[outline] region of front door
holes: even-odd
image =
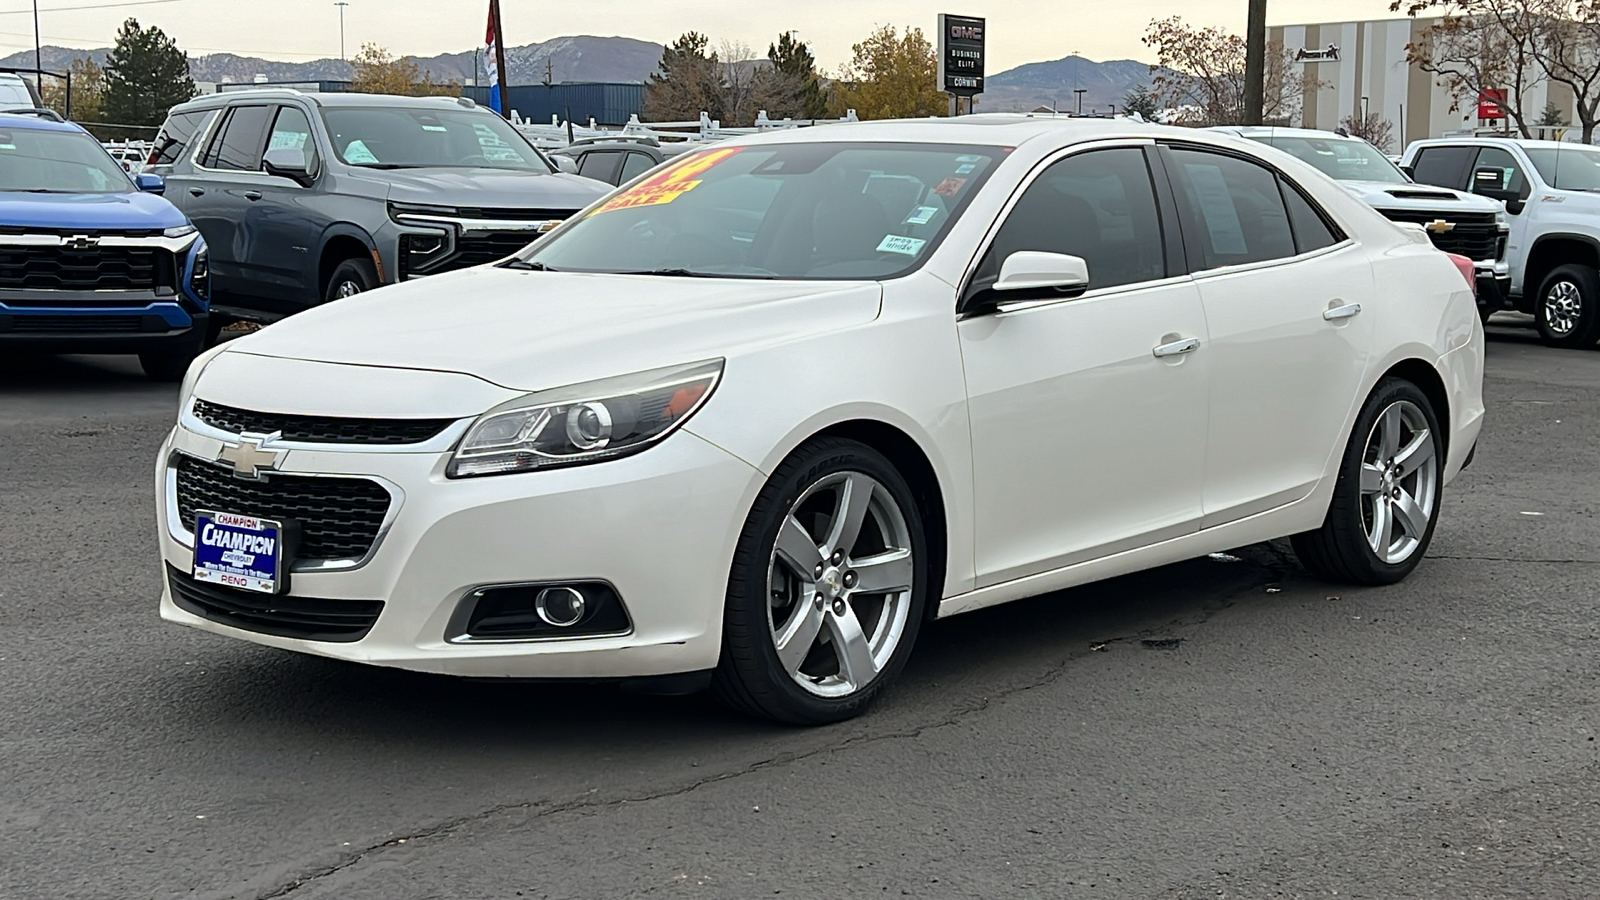
[[[1039,303],[963,320],[958,327],[966,377],[974,459],[976,574],[980,588],[1193,532],[1199,527],[1207,410],[1207,329],[1197,289],[1170,260],[1145,146],[1093,149],[1067,156],[1042,170],[1011,209],[973,277],[975,288],[992,284],[1006,256],[1025,249],[1078,255],[1087,262],[1091,289],[1080,298]]]
[[[1183,212],[1184,231],[1209,330],[1210,418],[1206,443],[1205,528],[1280,506],[1309,494],[1343,446],[1340,437],[1354,407],[1366,364],[1375,311],[1359,312],[1374,288],[1371,268],[1362,251],[1293,182],[1251,159],[1207,150],[1173,147],[1162,150]]]
[[[289,178],[263,174],[254,190],[259,196],[248,209],[252,226],[248,232],[247,270],[262,287],[261,293],[269,297],[272,311],[291,313],[321,302],[317,248],[318,240],[333,220],[316,212],[317,192]],[[267,149],[299,149],[305,154],[309,172],[317,173],[319,164],[316,142],[308,116],[296,106],[279,106],[267,140]]]

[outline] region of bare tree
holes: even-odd
[[[754,121],[757,111],[754,107],[758,88],[759,76],[763,63],[746,42],[725,40],[720,41],[717,57],[720,61],[719,72],[722,85],[722,109],[729,125],[742,126]]]
[[[1195,27],[1174,16],[1151,21],[1142,42],[1156,50],[1157,62],[1151,66],[1152,79],[1149,88],[1158,106],[1176,110],[1178,124],[1205,126],[1243,123],[1245,46],[1244,38],[1216,26]],[[1299,115],[1304,91],[1322,87],[1320,80],[1308,80],[1290,53],[1277,41],[1267,46],[1263,113],[1265,122],[1286,124]]]
[[[1524,138],[1531,137],[1525,101],[1530,91],[1547,79],[1543,69],[1535,59],[1535,50],[1545,29],[1538,16],[1532,15],[1527,3],[1502,0],[1467,0],[1467,5],[1440,6],[1436,0],[1395,0],[1390,9],[1414,16],[1425,11],[1446,14],[1422,31],[1420,38],[1407,46],[1407,61],[1434,75],[1453,97],[1451,111],[1458,111],[1461,97],[1479,98],[1491,91],[1505,91],[1503,113],[1509,117]]]
[[[1364,116],[1347,116],[1339,123],[1349,135],[1363,139],[1382,152],[1389,153],[1393,148],[1394,139],[1393,135],[1394,127],[1391,121],[1382,117],[1379,113],[1372,112]]]

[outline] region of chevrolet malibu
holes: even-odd
[[[203,354],[185,377],[178,423],[160,450],[156,473],[165,619],[258,644],[372,664],[464,676],[638,681],[664,691],[705,686],[734,709],[793,723],[824,723],[857,714],[898,675],[926,621],[1285,535],[1306,567],[1328,580],[1392,584],[1418,566],[1436,529],[1443,489],[1471,458],[1482,420],[1483,333],[1475,313],[1471,262],[1435,251],[1419,229],[1400,230],[1305,163],[1234,137],[1116,122],[973,116],[954,121],[862,123],[782,132],[712,146],[644,175],[505,261],[380,290],[310,311]]]

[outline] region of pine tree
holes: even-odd
[[[774,119],[785,118],[815,119],[827,116],[827,98],[815,66],[815,60],[806,43],[797,39],[792,32],[784,32],[769,48],[767,55],[770,65],[762,69],[757,87],[758,104]]]
[[[104,71],[105,86],[101,111],[104,120],[120,124],[141,125],[161,125],[171,107],[194,97],[195,89],[186,54],[157,27],[141,28],[136,18],[128,18],[119,31],[114,48],[110,51]]]
[[[697,119],[703,110],[716,120],[723,117],[722,101],[723,83],[717,54],[709,50],[709,37],[692,31],[684,34],[664,49],[658,72],[652,74],[646,88],[645,111],[647,118],[653,121],[676,121]]]
[[[1124,112],[1131,114],[1136,113],[1147,121],[1154,121],[1160,110],[1160,104],[1155,96],[1146,85],[1141,84],[1129,91],[1123,99]]]

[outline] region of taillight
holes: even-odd
[[[1455,265],[1476,297],[1477,286],[1474,262],[1469,258],[1453,253],[1446,254]]]

